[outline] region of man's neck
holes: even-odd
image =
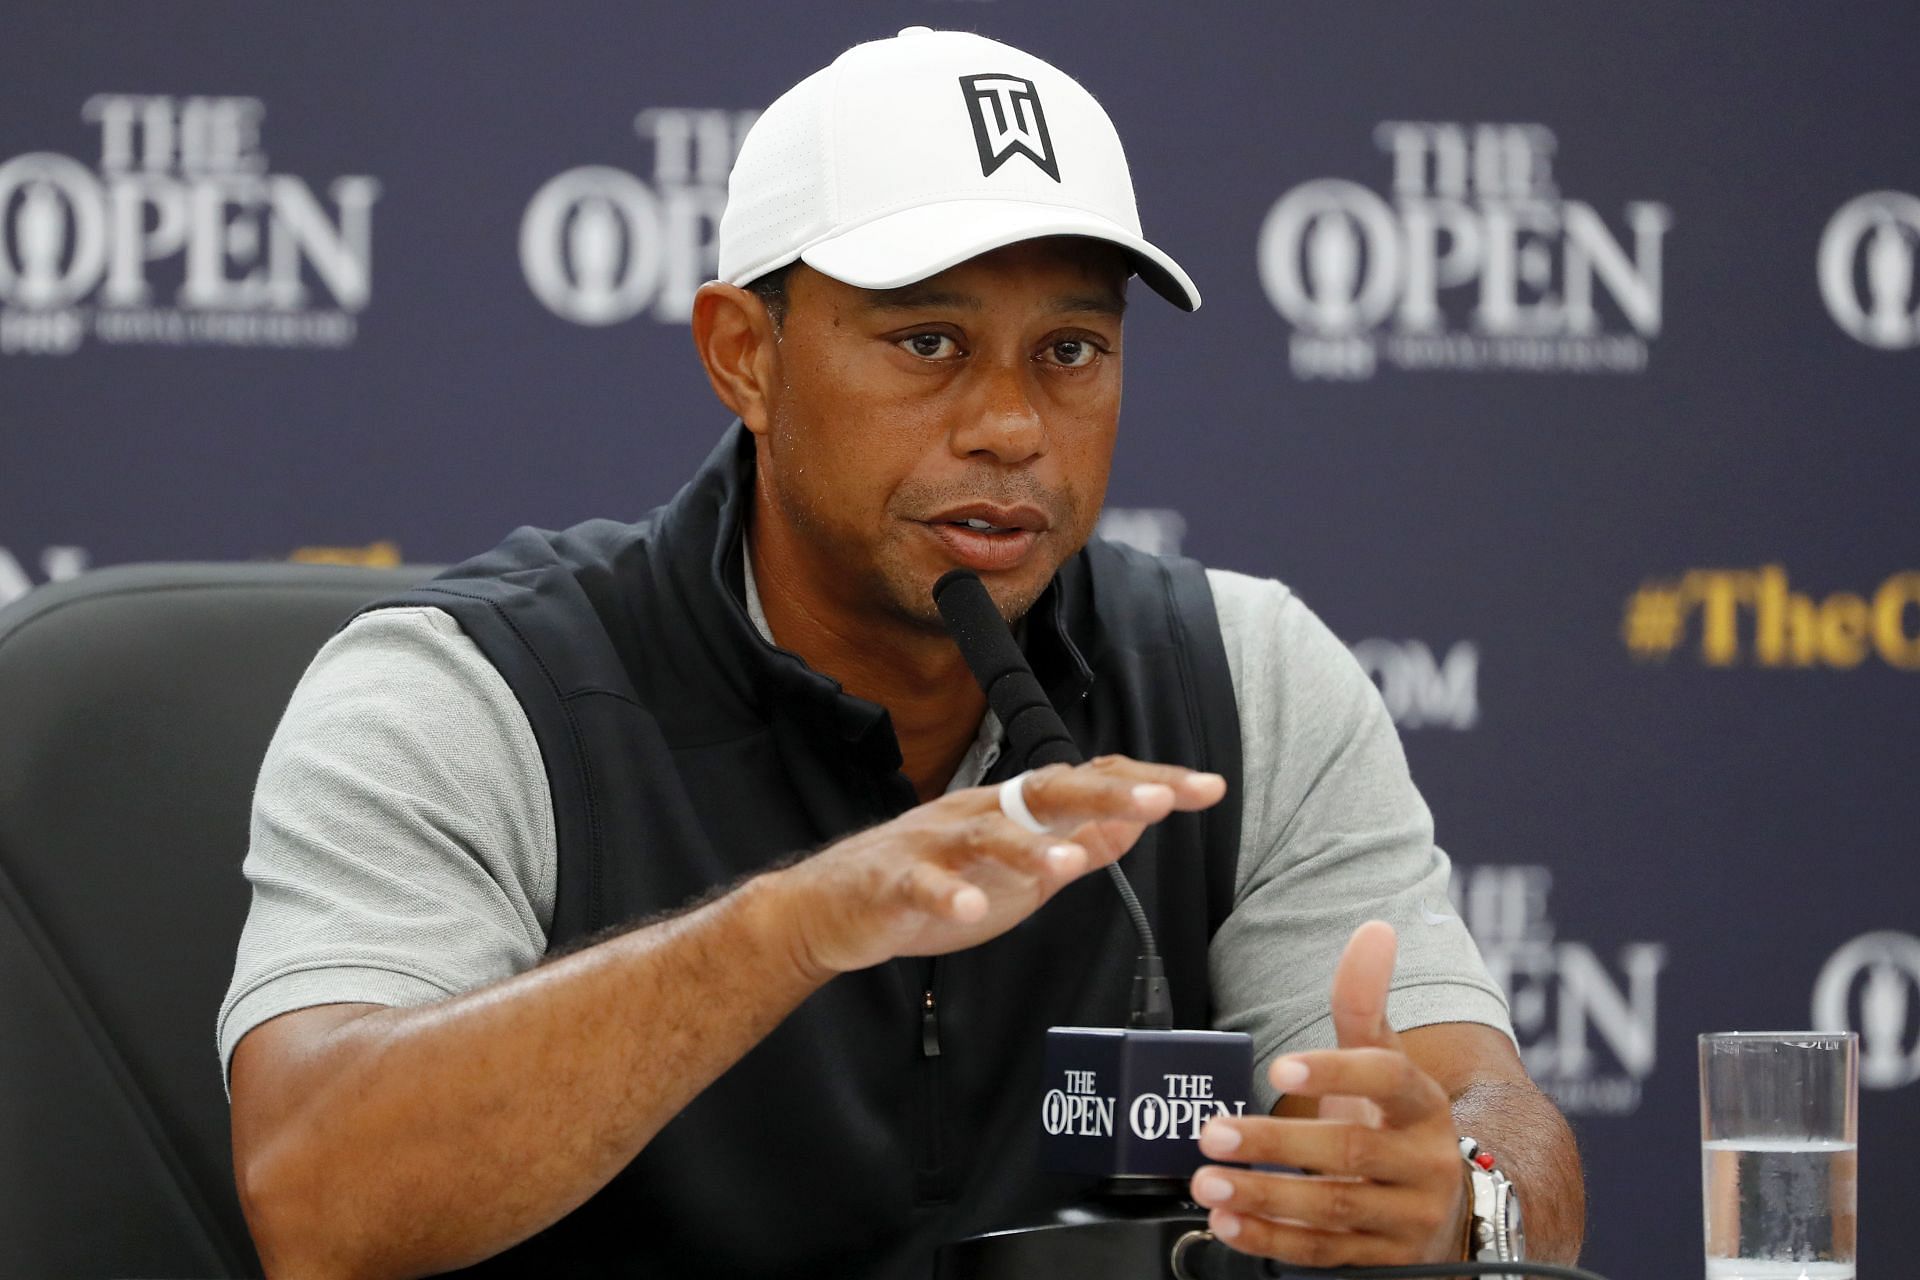
[[[976,736],[986,708],[985,698],[949,638],[896,620],[874,618],[839,608],[823,585],[811,581],[797,557],[762,534],[770,522],[756,518],[748,532],[749,567],[766,623],[779,647],[799,656],[814,670],[839,681],[846,692],[887,708],[903,759],[902,770],[923,802],[942,794]]]

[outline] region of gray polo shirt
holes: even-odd
[[[261,766],[245,871],[254,893],[216,1035],[223,1067],[246,1031],[283,1012],[333,1002],[420,1006],[531,969],[543,956],[554,903],[557,849],[545,769],[531,727],[505,681],[448,613],[426,606],[366,613],[326,643],[296,689]],[[1387,1013],[1399,1030],[1441,1022],[1480,1022],[1512,1035],[1506,1002],[1448,901],[1449,860],[1434,844],[1431,816],[1411,781],[1397,733],[1374,686],[1329,628],[1280,583],[1209,569],[1240,716],[1243,751],[1242,840],[1232,909],[1209,946],[1217,1028],[1251,1033],[1261,1064],[1279,1053],[1334,1044],[1327,994],[1334,966],[1352,928],[1375,917],[1395,925],[1401,942]],[[996,759],[1000,736],[990,714],[951,787],[973,786]],[[768,634],[748,565],[748,611]],[[1255,1086],[1263,1111],[1275,1100],[1260,1071]]]

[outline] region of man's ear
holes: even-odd
[[[771,398],[778,386],[777,332],[763,302],[747,289],[715,281],[702,285],[694,297],[691,326],[694,343],[717,397],[756,434],[765,434],[771,421]]]

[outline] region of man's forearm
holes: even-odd
[[[1557,1107],[1533,1083],[1497,1079],[1471,1084],[1453,1098],[1452,1110],[1459,1133],[1473,1136],[1514,1182],[1523,1209],[1527,1257],[1544,1262],[1570,1264],[1576,1261],[1583,1241],[1585,1221],[1584,1183],[1573,1134]]]
[[[820,984],[787,948],[773,877],[764,877],[689,913],[613,938],[489,987],[425,1008],[376,1010],[344,1022],[299,1056],[248,1061],[256,1046],[244,1041],[234,1062],[236,1164],[250,1223],[269,1271],[311,1275],[415,1276],[481,1260],[551,1224],[603,1186],[688,1102],[767,1034]],[[251,1070],[272,1074],[272,1089],[249,1089],[250,1106],[240,1106],[242,1076]]]

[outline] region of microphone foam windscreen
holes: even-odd
[[[1016,759],[1028,768],[1051,763],[1079,763],[1084,757],[1039,683],[984,584],[969,570],[957,569],[940,578],[932,594],[950,632],[1003,727]]]

